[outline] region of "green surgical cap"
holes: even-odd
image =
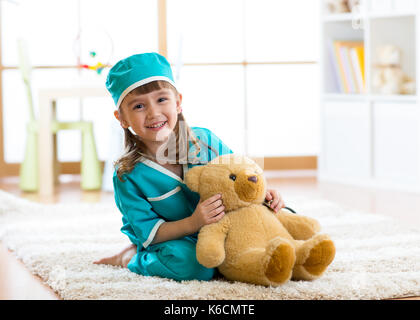
[[[169,63],[164,56],[154,52],[151,53],[135,54],[119,61],[109,71],[106,82],[106,87],[111,94],[117,108],[119,107],[122,101],[127,94],[134,89],[150,82],[160,80],[166,81],[172,84],[176,88],[173,78],[172,71]]]

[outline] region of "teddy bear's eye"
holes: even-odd
[[[229,178],[234,181],[236,180],[236,175],[234,174],[230,174]]]

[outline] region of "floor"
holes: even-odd
[[[267,172],[268,187],[278,189],[287,206],[287,197],[298,195],[309,197],[322,198],[334,201],[346,206],[350,206],[356,209],[397,218],[404,224],[420,226],[420,194],[415,194],[378,189],[372,189],[348,186],[338,184],[318,182],[314,171],[306,171],[302,172]],[[47,299],[60,299],[55,293],[37,277],[33,275],[24,267],[23,263],[17,260],[0,242],[0,299],[36,299],[40,300]],[[82,192],[79,186],[80,180],[78,176],[65,176],[60,176],[60,183],[54,195],[49,197],[41,197],[34,193],[23,193],[19,191],[17,178],[0,178],[0,189],[33,201],[43,203],[101,202],[113,202],[113,196],[111,192],[96,191],[92,192]],[[420,297],[407,298],[420,300]]]

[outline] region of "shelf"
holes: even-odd
[[[416,95],[385,95],[373,94],[369,96],[369,99],[373,101],[377,101],[396,102],[417,102],[418,98],[418,96]]]
[[[342,13],[340,14],[329,14],[325,16],[324,17],[324,22],[334,22],[351,21],[354,19],[360,19],[361,17],[360,15],[356,15],[352,13]]]
[[[369,95],[363,94],[354,94],[334,93],[326,93],[324,94],[323,95],[323,99],[330,100],[353,101],[356,100],[367,100],[369,97]]]
[[[397,12],[393,13],[372,13],[368,15],[368,18],[371,19],[383,19],[396,18],[411,17],[415,17],[416,15],[416,13],[410,12]]]
[[[323,93],[323,99],[328,100],[352,101],[361,101],[359,100],[368,101],[375,101],[396,102],[411,102],[415,103],[419,100],[417,95],[390,95],[368,94],[355,94],[333,93]]]
[[[411,12],[401,12],[387,13],[383,13],[377,12],[379,13],[368,13],[367,15],[355,14],[351,13],[331,14],[324,16],[323,20],[325,23],[338,22],[350,22],[354,20],[367,19],[387,19],[394,18],[415,17],[417,13]]]

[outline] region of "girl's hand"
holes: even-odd
[[[217,194],[204,201],[201,198],[195,210],[190,218],[194,228],[197,232],[202,226],[209,224],[214,223],[222,219],[225,213],[224,211],[225,207],[224,207],[221,199],[222,195],[221,194]]]
[[[268,189],[266,194],[266,198],[264,198],[268,201],[273,200],[271,203],[270,207],[277,213],[280,209],[285,207],[285,204],[282,198],[278,192],[276,190],[272,189]]]

